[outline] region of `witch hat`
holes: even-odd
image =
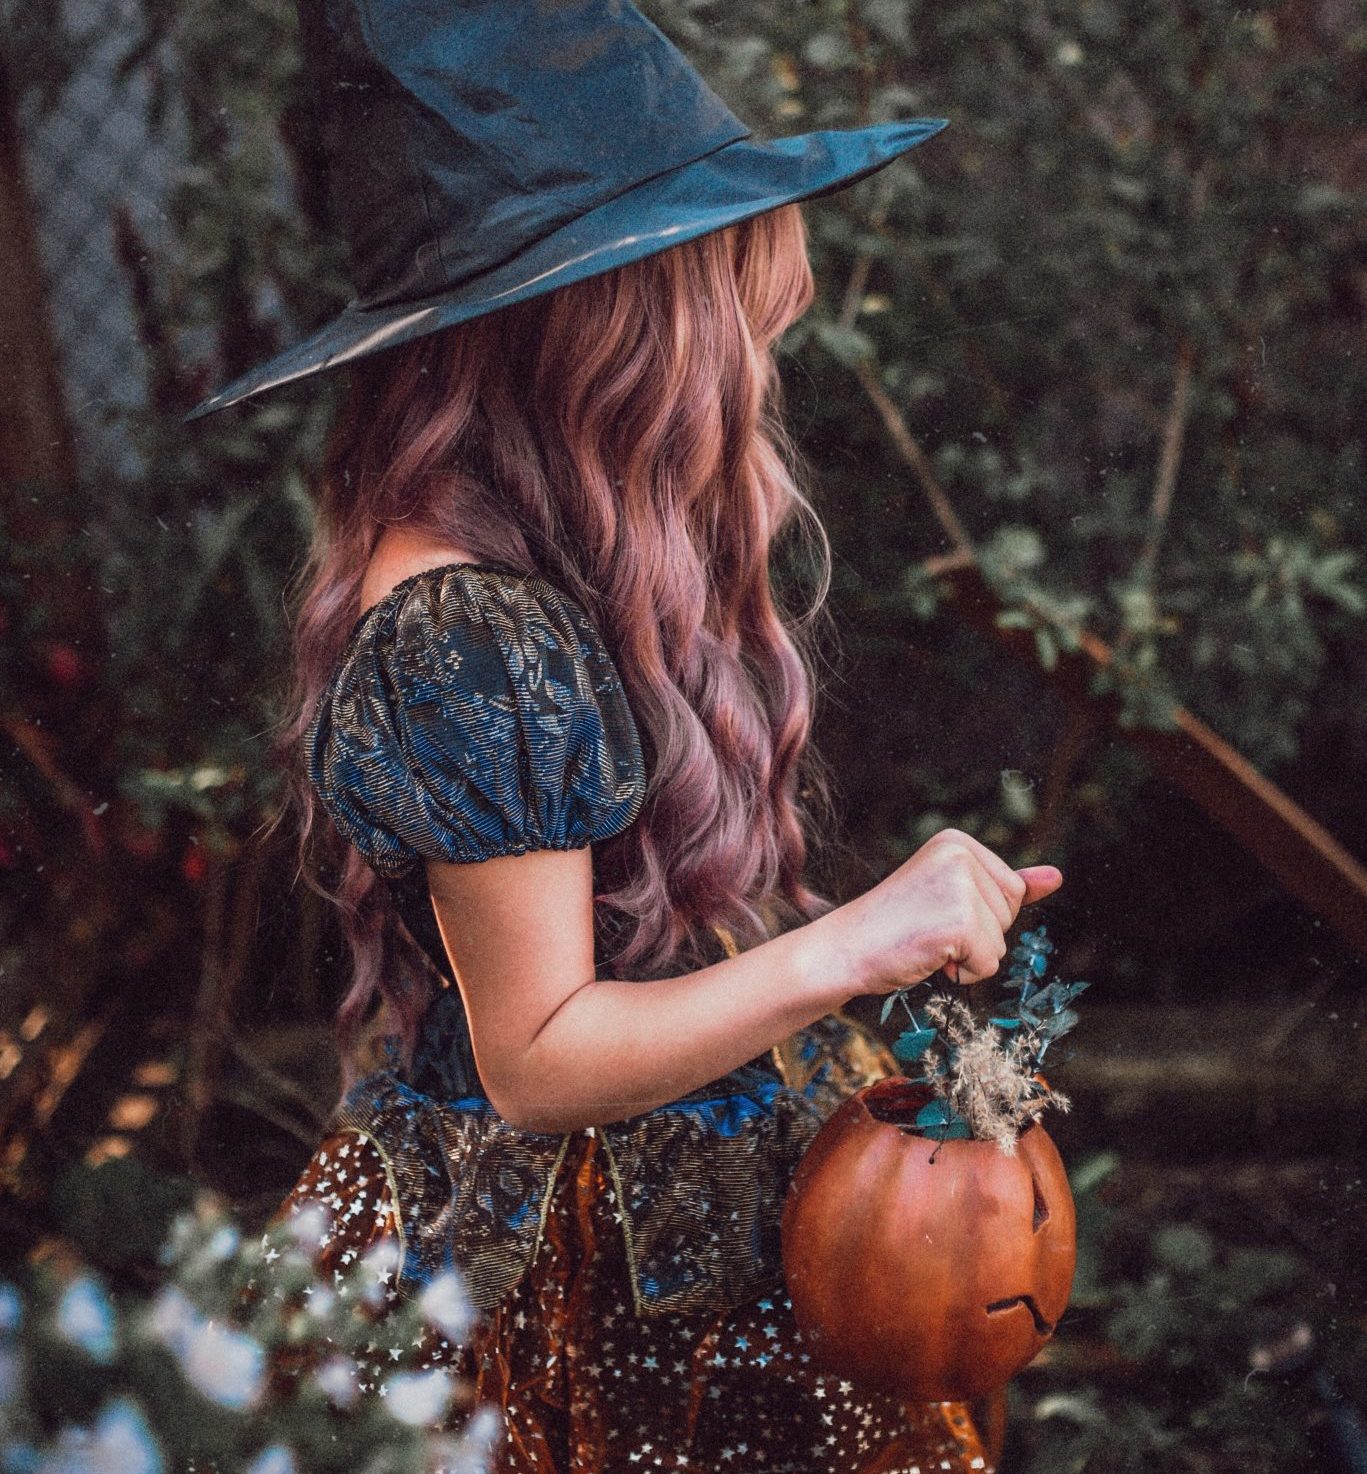
[[[300,38],[308,84],[317,100],[334,219],[348,240],[355,299],[322,328],[240,376],[190,411],[191,420],[275,387],[588,277],[785,204],[833,191],[873,172],[946,126],[946,118],[917,118],[761,141],[733,114],[668,38],[627,0],[299,0]]]

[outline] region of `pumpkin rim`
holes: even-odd
[[[886,1097],[902,1098],[914,1103],[912,1109],[918,1109],[936,1098],[929,1086],[903,1075],[885,1077],[857,1091],[849,1098],[871,1125],[896,1131],[900,1135],[931,1142],[937,1150],[952,1147],[988,1147],[1001,1153],[1002,1149],[997,1142],[975,1137],[941,1139],[928,1130],[916,1127],[910,1120],[904,1125],[875,1113],[870,1107],[871,1100],[876,1104]],[[1038,1116],[1025,1129],[1018,1132],[1016,1139],[1018,1147],[1035,1131],[1047,1133]],[[1036,1079],[1047,1086],[1044,1075],[1036,1075]]]

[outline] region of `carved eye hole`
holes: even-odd
[[[1033,1200],[1032,1232],[1038,1232],[1043,1225],[1049,1220],[1050,1211],[1044,1199],[1037,1179],[1032,1172],[1031,1176]]]

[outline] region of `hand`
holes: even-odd
[[[1008,949],[1005,936],[1021,908],[1053,893],[1062,883],[1062,873],[1052,865],[1029,866],[1017,871],[971,836],[954,828],[939,831],[895,871],[866,893],[830,914],[845,934],[845,956],[852,958],[856,993],[888,993],[924,980],[941,967],[953,982],[971,984],[995,974]]]

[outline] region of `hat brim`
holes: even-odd
[[[425,335],[627,263],[792,202],[819,196],[856,182],[944,129],[948,119],[916,118],[852,129],[811,132],[768,141],[743,139],[629,189],[528,246],[511,259],[431,298],[370,308],[349,306],[311,335],[257,365],[200,403],[185,418],[189,422],[265,391]]]

